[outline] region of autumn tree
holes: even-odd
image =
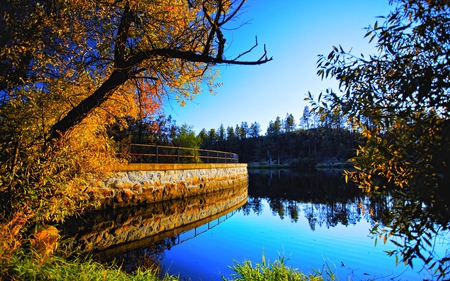
[[[89,113],[108,99],[121,87],[128,87],[146,95],[147,105],[153,105],[152,98],[167,92],[177,92],[182,102],[200,91],[199,83],[207,81],[211,87],[211,75],[205,75],[212,65],[219,64],[261,64],[270,60],[264,53],[258,61],[241,61],[242,56],[251,50],[246,51],[232,59],[226,59],[224,53],[226,42],[223,32],[224,26],[236,17],[244,2],[208,0],[198,1],[106,1],[102,2],[82,1],[54,1],[32,2],[17,0],[10,0],[3,3],[5,10],[2,21],[2,33],[5,37],[1,50],[3,64],[7,66],[1,78],[4,99],[10,90],[20,85],[51,82],[55,77],[73,82],[84,73],[88,73],[94,82],[87,90],[88,96],[70,109],[52,127],[48,137],[54,138],[64,133],[83,120]],[[23,28],[18,29],[16,19],[21,19]],[[30,18],[22,16],[25,12]]]
[[[256,47],[257,43],[233,58],[225,58],[226,39],[222,30],[237,17],[245,1],[224,1],[214,0],[192,1],[171,1],[167,0],[153,1],[39,1],[6,0],[1,5],[3,13],[0,20],[0,58],[2,66],[0,73],[0,93],[2,106],[17,102],[23,102],[42,109],[52,111],[53,117],[45,120],[45,124],[37,125],[40,129],[34,138],[44,142],[57,139],[94,114],[99,108],[111,121],[121,115],[140,115],[157,110],[165,94],[173,93],[182,104],[200,92],[202,83],[213,91],[215,73],[212,67],[218,64],[230,64],[253,65],[270,61],[263,50],[260,59],[253,61],[242,60],[244,56]],[[31,104],[29,93],[37,93],[54,102],[54,108],[50,110],[49,105],[42,102]],[[13,146],[17,140],[13,131],[10,137]],[[44,117],[33,121],[44,122]]]
[[[237,18],[245,1],[200,0],[182,1],[165,0],[151,1],[141,0],[131,1],[44,0],[40,1],[6,0],[0,3],[0,204],[2,219],[9,220],[16,215],[29,226],[62,220],[67,216],[82,210],[85,206],[81,202],[87,199],[86,184],[90,178],[119,164],[121,159],[115,159],[116,145],[108,134],[108,128],[114,124],[126,127],[128,118],[143,118],[157,112],[166,95],[171,94],[182,104],[200,92],[202,86],[214,91],[215,64],[257,65],[270,61],[264,48],[259,59],[252,61],[244,60],[244,56],[258,46],[258,42],[234,57],[224,55],[227,43],[223,30]]]
[[[365,145],[358,147],[357,156],[352,159],[356,172],[347,172],[346,176],[356,182],[368,192],[376,193],[390,187],[394,189],[396,194],[393,198],[392,221],[386,228],[378,227],[374,231],[385,237],[397,236],[403,239],[403,243],[397,242],[399,249],[389,253],[401,257],[404,262],[411,265],[415,256],[421,259],[433,270],[438,269],[442,278],[448,271],[448,256],[436,257],[432,249],[432,237],[442,228],[446,230],[449,226],[450,147],[450,70],[449,66],[450,43],[450,6],[448,1],[439,0],[423,1],[393,0],[397,5],[389,15],[367,29],[366,36],[377,43],[378,53],[368,56],[358,56],[346,51],[341,47],[333,47],[333,51],[327,56],[320,56],[318,64],[318,75],[322,77],[335,77],[339,82],[339,91],[328,90],[317,100],[313,101],[313,107],[318,113],[331,114],[337,108],[341,109],[343,115],[347,115],[357,129],[361,131],[366,140]],[[309,99],[313,99],[311,93]]]

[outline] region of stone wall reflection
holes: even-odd
[[[155,252],[149,248],[158,248],[162,251],[167,247],[171,246],[170,240],[178,234],[199,226],[233,211],[246,203],[248,198],[247,183],[228,188],[217,192],[181,199],[167,201],[127,208],[109,209],[89,213],[80,218],[69,220],[62,228],[63,234],[73,240],[75,245],[81,253],[91,253],[103,260],[138,249],[146,248],[150,252]]]

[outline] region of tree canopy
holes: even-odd
[[[447,257],[440,259],[438,263],[432,263],[431,253],[426,254],[421,251],[430,244],[427,228],[434,232],[439,228],[448,229],[450,216],[448,203],[450,167],[450,73],[449,63],[450,55],[450,2],[441,0],[421,1],[398,0],[393,2],[397,5],[391,13],[367,29],[366,37],[377,42],[377,53],[367,56],[358,56],[346,51],[341,46],[335,47],[329,55],[321,55],[318,62],[318,75],[323,78],[334,77],[339,81],[339,91],[328,90],[315,100],[311,93],[307,99],[311,100],[313,109],[328,116],[338,111],[347,116],[355,129],[360,130],[366,139],[365,144],[357,149],[357,156],[352,159],[356,171],[347,172],[346,177],[351,178],[367,191],[374,193],[381,192],[384,188],[393,187],[400,190],[402,199],[394,202],[394,212],[390,230],[384,234],[401,236],[405,239],[401,252],[404,262],[412,265],[413,257],[419,257],[432,267],[444,270]],[[408,208],[399,207],[407,204]]]
[[[234,58],[225,58],[226,39],[222,29],[236,18],[245,1],[204,0],[200,1],[171,1],[167,0],[151,1],[142,0],[138,1],[34,1],[8,0],[1,3],[4,13],[0,21],[0,59],[3,66],[0,75],[0,90],[3,103],[15,98],[19,89],[28,89],[34,86],[48,92],[55,83],[64,83],[72,94],[63,101],[70,104],[51,127],[47,137],[54,138],[64,133],[80,122],[118,91],[134,95],[139,104],[150,110],[161,101],[157,100],[165,93],[175,93],[182,103],[200,91],[200,84],[206,82],[212,89],[214,74],[210,68],[216,64],[260,64],[270,61],[264,49],[260,59],[253,61],[242,60],[244,55],[253,50],[257,43]]]

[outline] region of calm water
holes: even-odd
[[[164,270],[190,280],[221,280],[221,276],[233,273],[227,266],[232,264],[234,260],[240,262],[246,259],[256,262],[261,262],[262,252],[272,261],[282,255],[288,259],[288,264],[304,272],[312,272],[312,268],[322,269],[325,263],[329,264],[341,280],[419,280],[430,279],[430,274],[417,265],[413,270],[401,264],[396,267],[394,258],[386,255],[383,251],[394,249],[392,244],[383,245],[381,241],[374,247],[374,241],[369,234],[372,222],[370,214],[361,212],[360,203],[366,199],[357,188],[346,186],[341,180],[337,172],[314,174],[301,174],[294,175],[288,172],[266,173],[250,173],[249,186],[249,201],[239,212],[216,227],[195,238],[165,251],[162,266]],[[449,247],[444,236],[439,246],[443,252]]]
[[[285,171],[277,172],[258,172],[249,174],[248,201],[245,205],[227,214],[222,214],[208,223],[166,238],[159,242],[146,244],[115,256],[127,266],[138,263],[147,264],[156,262],[162,271],[177,275],[186,280],[222,280],[221,275],[228,276],[233,273],[229,267],[234,261],[241,262],[247,259],[255,263],[260,262],[263,254],[272,261],[283,255],[288,264],[304,272],[312,272],[312,269],[322,269],[326,263],[331,267],[340,280],[431,280],[430,274],[417,263],[413,269],[400,264],[396,267],[394,258],[387,255],[384,251],[396,249],[393,244],[383,244],[381,240],[374,247],[374,240],[369,234],[374,220],[382,214],[383,204],[372,204],[357,188],[344,184],[338,172],[321,172],[302,174]],[[435,248],[443,256],[449,249],[449,235],[436,237]]]

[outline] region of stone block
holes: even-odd
[[[141,193],[142,191],[141,185],[139,184],[134,184],[132,188],[133,191],[137,193]]]

